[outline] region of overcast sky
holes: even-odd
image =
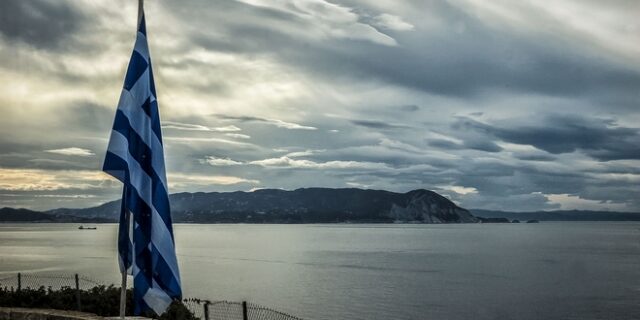
[[[170,192],[253,190],[257,188],[346,187],[381,189],[403,192],[422,187],[442,193],[463,207],[514,210],[584,209],[640,211],[640,1],[424,0],[408,1],[314,0],[146,0],[147,29],[163,124]],[[137,1],[1,0],[0,9],[0,206],[42,209],[91,206],[119,198],[122,185],[100,171],[124,75],[135,38]]]

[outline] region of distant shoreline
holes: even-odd
[[[392,223],[384,222],[380,223],[364,222],[347,223],[341,222],[323,222],[313,223],[309,222],[301,223],[279,223],[273,222],[263,223],[241,222],[182,222],[174,222],[173,225],[340,225],[344,226],[351,225],[369,225],[392,226],[409,226],[413,225],[417,226],[426,225],[430,226],[439,225],[474,225],[493,224],[510,225],[527,224],[527,221],[520,221],[520,223],[506,222],[462,223]],[[547,220],[538,222],[542,223],[625,223],[638,223],[640,220]],[[32,224],[36,225],[43,224],[61,224],[78,226],[82,223],[72,222],[42,221],[0,221],[0,225],[23,224]],[[116,225],[120,222],[114,221],[109,222],[84,222],[85,227],[100,225]]]
[[[640,221],[640,213],[625,212],[565,210],[524,212],[477,209],[465,209],[438,193],[424,189],[418,189],[403,193],[380,190],[349,188],[301,188],[296,190],[264,189],[247,192],[216,192],[178,193],[169,195],[173,223],[222,224],[235,224],[239,223],[256,224],[385,224],[402,223],[406,224],[425,223],[429,224],[472,223],[519,223],[538,221]],[[89,224],[117,222],[120,216],[121,205],[119,199],[91,208],[62,208],[45,211],[35,211],[26,209],[0,208],[0,221],[9,222],[43,222]]]

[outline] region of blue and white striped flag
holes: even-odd
[[[159,315],[163,313],[173,300],[181,298],[181,285],[175,249],[166,178],[159,113],[146,34],[144,15],[141,16],[134,50],[126,73],[124,87],[121,94],[105,159],[103,170],[124,183],[118,244],[120,260],[121,271],[130,271],[133,276],[134,288],[134,314],[139,315],[150,309]]]

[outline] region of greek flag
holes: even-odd
[[[123,191],[118,244],[121,272],[127,271],[133,275],[134,293],[134,314],[139,315],[151,309],[158,315],[162,314],[174,299],[181,299],[181,286],[174,242],[163,153],[163,148],[159,113],[146,34],[144,14],[139,24],[135,47],[130,60],[118,106],[103,168],[105,172],[115,177],[123,183]]]

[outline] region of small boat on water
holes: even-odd
[[[96,227],[85,227],[81,225],[81,226],[77,228],[80,230],[95,230],[98,228]]]

